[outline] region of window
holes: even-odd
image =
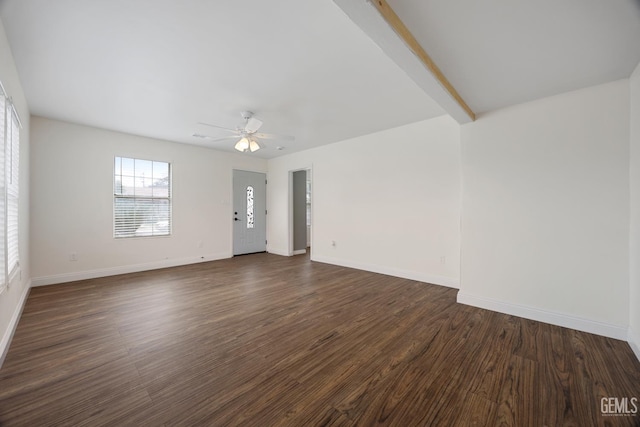
[[[169,163],[165,162],[120,157],[116,157],[114,168],[114,238],[121,238],[156,236],[167,236],[171,234],[171,168]]]
[[[21,125],[20,121],[11,99],[7,97],[4,87],[0,83],[0,271],[0,293],[4,290],[19,269],[19,150],[20,146],[19,140]]]
[[[7,254],[8,271],[10,274],[17,269],[19,260],[18,247],[18,221],[19,187],[19,125],[16,117],[12,114],[10,126],[11,131],[6,146],[7,157],[6,168],[6,191],[7,217],[6,221],[7,239]],[[9,129],[9,122],[6,127]]]
[[[247,228],[250,229],[254,228],[254,189],[252,186],[248,186],[246,191],[247,195]]]

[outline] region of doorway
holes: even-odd
[[[241,255],[266,251],[266,174],[262,173],[237,170],[233,170],[233,255]]]
[[[300,170],[291,172],[291,195],[292,209],[291,213],[292,223],[292,229],[291,254],[296,255],[306,253],[311,241],[311,175],[310,170]]]

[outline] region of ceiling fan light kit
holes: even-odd
[[[260,144],[260,139],[276,139],[293,141],[295,138],[291,136],[261,133],[257,133],[264,122],[254,117],[252,112],[248,111],[244,111],[240,113],[244,121],[244,124],[235,129],[232,129],[216,125],[205,123],[198,123],[233,133],[234,135],[227,137],[214,137],[197,133],[192,134],[195,137],[217,141],[240,138],[234,145],[235,150],[242,152],[254,152],[259,150],[265,146]],[[280,146],[276,149],[281,150]]]
[[[235,144],[234,148],[239,151],[244,152],[249,149],[249,142],[247,138],[246,137],[243,137]]]
[[[234,147],[237,151],[244,152],[248,151],[253,152],[258,151],[261,147],[257,141],[251,138],[242,137],[235,145]]]
[[[249,147],[251,152],[254,152],[260,149],[261,147],[258,142],[252,139],[250,142]]]

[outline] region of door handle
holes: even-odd
[[[241,221],[237,218],[234,218],[234,221]]]

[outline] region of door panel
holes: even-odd
[[[266,251],[266,174],[262,173],[233,170],[233,220],[234,224],[233,233],[233,254],[238,255]]]

